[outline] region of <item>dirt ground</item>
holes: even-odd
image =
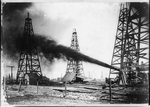
[[[108,104],[109,102],[100,100],[101,93],[99,89],[102,88],[99,86],[95,87],[91,86],[90,85],[91,89],[86,89],[86,85],[82,84],[76,84],[72,85],[67,85],[67,94],[65,98],[65,93],[64,91],[65,87],[61,86],[39,86],[38,89],[38,94],[37,91],[37,86],[33,85],[30,85],[26,86],[22,85],[21,89],[18,93],[18,85],[7,85],[7,90],[6,94],[7,94],[6,102],[10,105],[56,105],[67,106],[84,105],[99,105],[105,103],[103,104]]]
[[[35,85],[27,85],[29,86],[22,85],[22,86],[19,92],[18,93],[18,89],[19,85],[7,85],[6,97],[6,101],[5,102],[9,105],[15,105],[36,106],[46,106],[44,105],[53,106],[80,106],[78,105],[87,106],[99,106],[103,104],[124,104],[124,102],[116,102],[116,100],[114,101],[104,100],[101,98],[105,98],[104,93],[104,89],[103,91],[102,86],[94,84],[95,85],[89,84],[67,84],[67,93],[65,98],[65,87],[61,85],[62,86],[38,86],[38,94],[37,91],[37,86]],[[105,92],[110,91],[105,89]]]

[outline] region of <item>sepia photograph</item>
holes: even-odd
[[[135,0],[131,1],[119,0],[114,1],[106,0],[84,0],[70,1],[66,0],[34,1],[23,1],[23,2],[16,0],[9,1],[5,0],[1,2],[1,102],[1,107],[14,106],[94,106],[142,106],[147,107],[149,104],[149,1],[144,0],[142,1]]]

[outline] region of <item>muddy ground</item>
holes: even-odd
[[[102,97],[103,95],[104,97],[104,90],[103,90],[101,85],[83,84],[67,84],[67,94],[65,98],[65,87],[63,86],[39,86],[38,89],[38,94],[37,91],[37,86],[35,85],[27,85],[29,86],[22,85],[21,89],[18,93],[18,85],[7,85],[7,90],[6,94],[7,94],[6,98],[6,102],[10,105],[28,105],[32,106],[41,105],[47,105],[52,106],[50,105],[57,106],[55,105],[62,106],[67,106],[86,105],[90,106],[105,104],[110,104],[117,103],[119,104],[124,102],[115,102],[107,100],[103,100]],[[105,90],[107,90],[106,88]]]

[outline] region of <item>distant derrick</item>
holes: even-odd
[[[76,61],[71,58],[68,60],[66,73],[69,72],[75,72],[76,74],[75,75],[75,79],[74,77],[73,81],[77,81],[77,77],[79,76],[83,76],[84,75],[82,61]],[[71,46],[70,47],[75,50],[79,52],[80,52],[79,45],[77,37],[77,33],[75,28],[72,34]]]
[[[17,80],[17,81],[21,80],[24,81],[26,74],[33,74],[37,76],[35,77],[42,77],[42,75],[39,59],[37,48],[35,44],[35,42],[33,38],[34,38],[34,33],[32,25],[32,19],[29,18],[29,14],[28,12],[28,16],[25,20],[25,23],[23,35],[22,48],[20,55],[20,58],[18,64]]]

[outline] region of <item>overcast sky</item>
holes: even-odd
[[[85,2],[87,3],[34,3],[34,5],[30,8],[26,10],[30,12],[30,17],[32,18],[34,33],[41,34],[47,36],[56,40],[58,44],[61,44],[66,46],[70,46],[73,29],[76,28],[79,43],[80,49],[82,53],[99,60],[104,62],[110,64],[113,52],[115,36],[117,28],[118,19],[119,13],[120,3],[89,3]],[[53,67],[50,68],[52,69],[46,69],[42,67],[42,71],[45,76],[45,74],[50,78],[54,78],[59,77],[65,75],[67,64],[68,63],[61,60],[56,60],[53,65],[48,65]],[[101,78],[102,72],[104,77],[108,77],[109,69],[107,68],[101,67],[101,66],[83,62],[83,67],[85,76],[89,76],[89,75],[94,78]]]
[[[27,14],[28,11],[32,20],[33,28],[35,34],[40,34],[44,36],[46,36],[55,40],[59,44],[61,44],[70,47],[73,30],[75,27],[76,29],[79,43],[80,51],[84,54],[101,61],[106,63],[111,64],[111,62],[113,51],[115,39],[117,28],[119,12],[120,4],[119,2],[115,3],[111,2],[88,2],[66,3],[68,2],[54,3],[56,2],[50,3],[45,2],[43,3],[33,3],[33,6],[32,6],[26,10],[23,14]],[[62,60],[55,60],[55,62],[51,65],[47,65],[50,67],[46,67],[41,65],[42,71],[42,73],[51,79],[54,78],[60,77],[65,75],[67,64],[68,63]],[[83,67],[85,76],[89,77],[90,73],[90,77],[100,79],[103,74],[103,78],[108,77],[109,71],[110,69],[97,65],[86,62],[83,62]],[[18,67],[17,63],[7,61],[7,65],[15,65],[14,72],[14,77],[16,77],[17,67]],[[10,68],[6,68],[6,71],[10,72]]]
[[[108,1],[98,0],[103,2],[54,2],[54,1],[50,3],[46,1],[41,3],[41,2],[37,3],[37,2],[33,3],[33,6],[32,6],[26,10],[23,14],[27,14],[27,10],[30,14],[31,19],[32,18],[33,27],[35,35],[36,34],[40,34],[47,37],[52,38],[59,44],[65,45],[66,46],[70,46],[71,42],[72,34],[74,28],[76,28],[79,44],[81,53],[82,53],[91,57],[97,59],[106,63],[111,64],[111,60],[112,58],[115,39],[117,28],[119,12],[120,4],[120,0],[115,2],[107,2]],[[56,60],[53,64],[48,67],[45,68],[45,67],[41,65],[42,71],[43,74],[52,79],[52,78],[56,78],[62,76],[64,76],[66,71],[67,63],[62,60]],[[85,76],[89,76],[89,75],[94,78],[100,79],[103,72],[103,78],[108,77],[109,71],[110,69],[101,66],[83,62],[83,67]],[[7,61],[7,65],[15,65],[14,71],[15,73],[14,77],[16,77],[17,67],[18,67],[17,63]],[[9,69],[8,67],[6,71],[10,71],[10,67]],[[131,0],[133,1],[138,1],[140,0]],[[5,1],[9,1],[7,0],[2,0]],[[124,0],[124,2],[127,1],[127,0]],[[11,0],[12,3],[13,0]],[[15,0],[16,3],[17,0]]]

